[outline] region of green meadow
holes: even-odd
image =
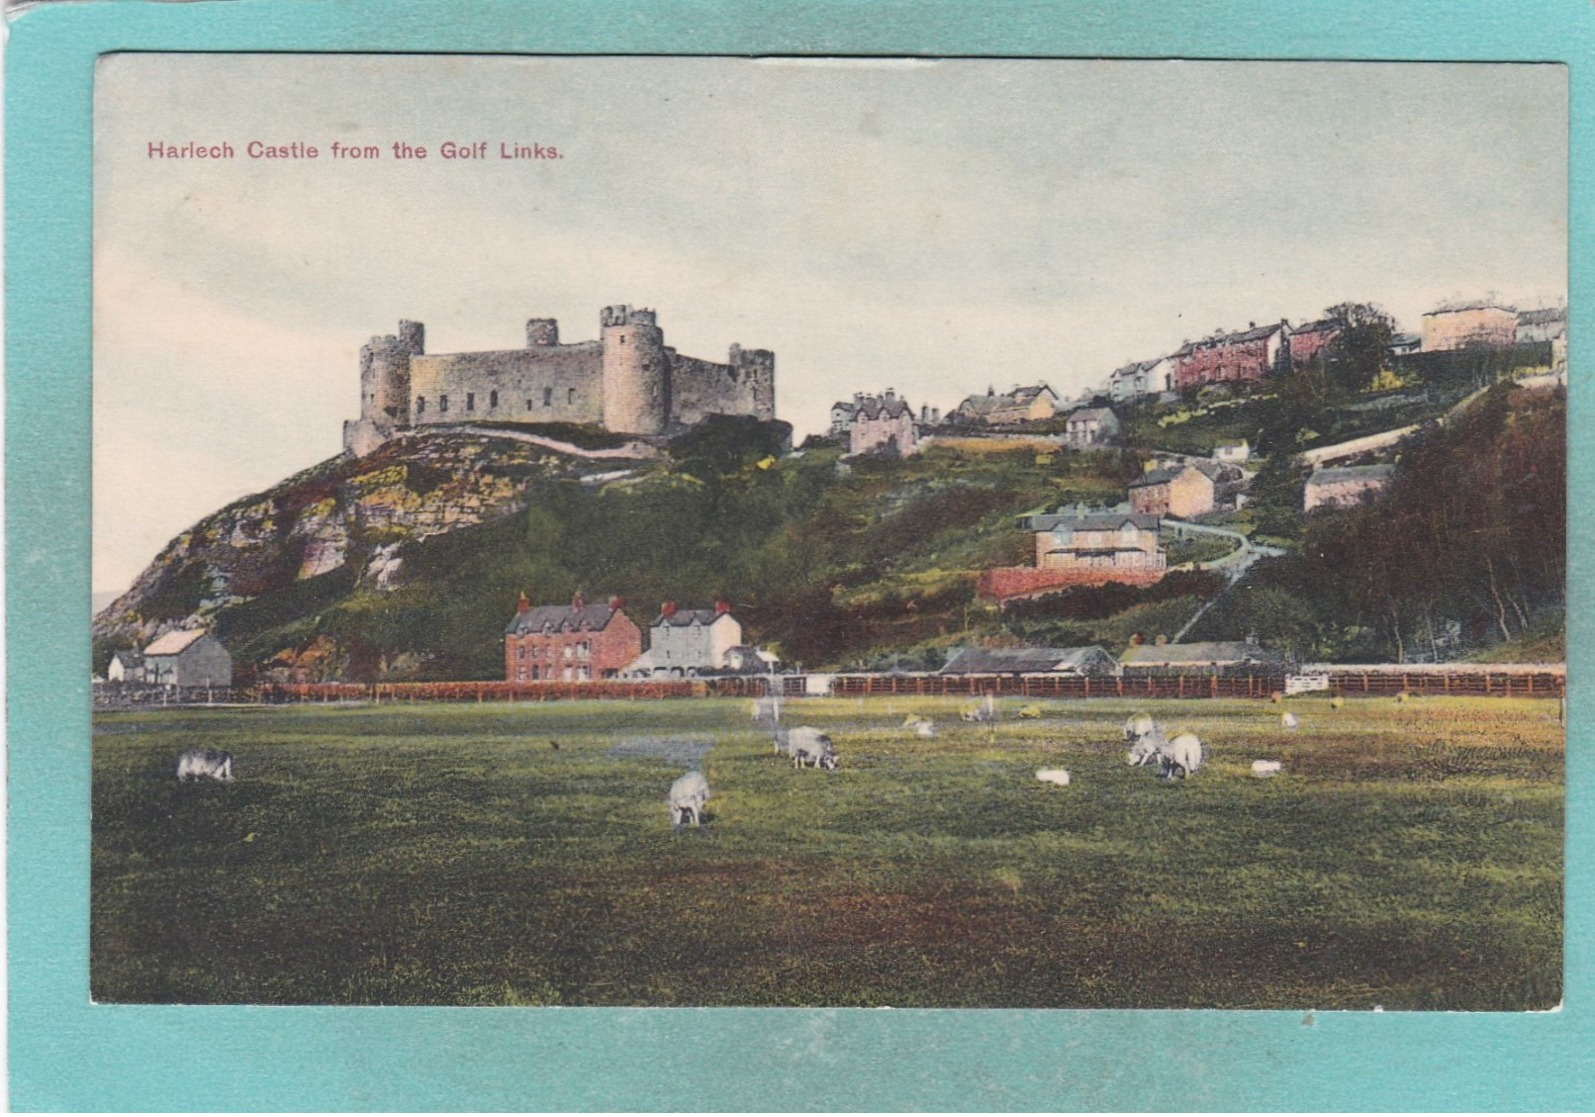
[[[1555,701],[1470,699],[1290,700],[1302,728],[1284,732],[1278,704],[1235,701],[1053,701],[1021,719],[1022,700],[1003,700],[994,727],[961,722],[955,700],[790,701],[783,718],[829,731],[840,755],[838,771],[793,770],[740,700],[245,708],[96,715],[94,736],[91,988],[96,1001],[308,1004],[1276,1008],[1545,1010],[1561,1000],[1564,744]],[[1121,724],[1139,709],[1204,740],[1207,766],[1184,782],[1126,766]],[[698,766],[712,787],[705,827],[672,829],[663,801],[672,780]],[[175,757],[190,746],[228,749],[238,761],[235,784],[176,782]],[[901,726],[909,714],[934,718],[939,735],[928,740]],[[1069,769],[1068,788],[1038,783],[1041,766]],[[1279,778],[1252,778],[1256,758],[1282,760]]]

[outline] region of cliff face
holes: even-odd
[[[574,447],[506,432],[434,432],[397,440],[362,458],[336,457],[289,478],[266,492],[239,500],[208,516],[170,542],[124,594],[93,619],[93,637],[116,646],[143,646],[166,631],[208,624],[219,611],[341,571],[344,584],[385,592],[402,566],[399,546],[513,514],[524,506],[527,487],[538,480],[612,472],[651,454],[644,446],[588,456]]]

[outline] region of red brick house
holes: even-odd
[[[1337,339],[1342,331],[1341,323],[1333,319],[1324,319],[1291,329],[1289,336],[1289,349],[1292,366],[1299,369],[1308,365]]]
[[[570,605],[531,606],[525,595],[520,598],[518,610],[506,629],[505,648],[506,681],[515,682],[550,681],[580,682],[613,677],[642,653],[642,630],[622,611],[623,600],[615,597],[606,604],[587,604],[578,590]]]
[[[1218,333],[1195,342],[1188,342],[1175,353],[1174,386],[1176,390],[1205,384],[1261,380],[1275,368],[1281,353],[1287,347],[1291,333],[1285,321],[1230,334]]]

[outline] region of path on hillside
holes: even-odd
[[[1171,642],[1178,643],[1206,612],[1236,585],[1255,562],[1264,557],[1276,557],[1287,553],[1282,547],[1254,543],[1244,535],[1231,529],[1176,520],[1179,530],[1225,538],[1237,543],[1236,550],[1214,562],[1202,564],[1202,569],[1226,573],[1228,581],[1222,591],[1202,604],[1181,629],[1171,638]]]

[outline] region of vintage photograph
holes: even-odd
[[[1009,59],[110,53],[95,67],[93,219],[93,737],[89,993],[98,1004],[1552,1010],[1562,1003],[1567,603],[1568,71],[1556,64]]]

